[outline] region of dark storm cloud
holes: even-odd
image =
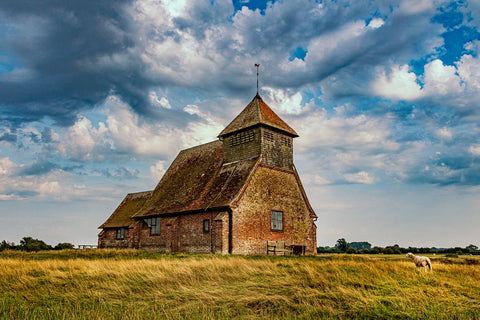
[[[5,133],[0,135],[0,141],[4,141],[13,143],[17,141],[17,136],[18,135],[9,133]]]
[[[70,126],[76,119],[78,112],[102,102],[108,95],[115,94],[141,114],[167,119],[180,126],[186,122],[171,110],[153,111],[148,95],[151,88],[179,86],[197,93],[219,91],[231,96],[245,96],[245,89],[253,89],[252,71],[244,66],[245,60],[257,56],[266,72],[262,76],[263,85],[277,87],[299,87],[317,82],[337,73],[345,73],[339,86],[331,87],[336,81],[324,84],[332,96],[364,95],[367,79],[372,77],[372,66],[393,56],[405,55],[422,47],[424,41],[436,33],[430,22],[432,11],[408,15],[398,13],[397,3],[369,2],[325,1],[321,4],[311,1],[274,3],[263,12],[234,11],[232,3],[221,3],[206,1],[193,2],[183,15],[173,19],[174,28],[134,19],[132,5],[126,0],[113,3],[109,1],[47,1],[21,0],[0,3],[0,16],[5,21],[1,52],[19,63],[13,71],[0,75],[0,108],[3,117],[14,126],[22,122],[35,121],[47,115],[61,125]],[[170,38],[179,43],[186,40],[182,32],[194,37],[201,49],[218,54],[225,60],[214,70],[206,69],[200,73],[206,66],[189,64],[189,58],[181,55],[155,56],[151,49]],[[341,43],[321,57],[315,57],[316,52],[310,49],[311,43],[320,36],[341,30],[346,24],[369,21],[373,18],[384,18],[386,22],[379,30],[366,32],[363,36]],[[307,68],[287,71],[283,70],[281,64],[288,61],[290,53],[301,45],[308,53],[306,57]],[[144,54],[149,55],[149,59],[162,65],[157,69],[140,57]],[[209,53],[202,58],[213,59]],[[196,69],[192,73],[184,67]],[[420,28],[430,32],[417,32]],[[326,49],[332,44],[324,43]]]
[[[144,109],[146,104],[145,87],[149,85],[141,75],[142,63],[128,55],[128,50],[135,46],[134,37],[130,31],[130,18],[125,9],[129,1],[59,1],[36,1],[21,0],[0,2],[0,16],[6,25],[1,38],[3,51],[19,62],[12,72],[0,75],[0,108],[2,112],[2,118],[14,123],[39,120],[47,114],[59,124],[70,125],[76,118],[77,112],[85,108],[89,108],[101,102],[111,93],[117,94],[134,107]],[[120,57],[121,62],[114,61],[114,57]]]

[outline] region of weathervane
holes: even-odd
[[[257,70],[256,72],[257,78],[257,96],[259,93],[258,91],[259,87],[259,70],[258,72],[260,64],[254,64]]]

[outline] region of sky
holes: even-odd
[[[16,243],[27,235],[50,243],[97,244],[98,226],[104,222],[128,193],[152,190],[180,150],[215,140],[222,129],[249,103],[256,93],[255,63],[260,64],[260,94],[270,107],[300,135],[294,141],[294,161],[310,201],[317,215],[317,245],[333,246],[338,238],[381,246],[454,247],[480,243],[480,2],[476,0],[453,1],[431,0],[312,1],[308,0],[261,1],[166,0],[108,1],[18,0],[0,2],[0,239]]]

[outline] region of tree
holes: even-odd
[[[476,245],[471,244],[465,248],[469,250],[472,251],[478,251],[478,247]]]
[[[12,241],[12,243],[10,243],[4,240],[0,243],[0,251],[9,250],[13,250],[15,249],[15,245]]]
[[[363,250],[361,249],[366,249],[370,250],[371,248],[371,244],[369,242],[365,242],[365,241],[363,242],[353,242],[349,243],[349,246],[352,248],[356,249],[358,251]]]
[[[73,249],[74,249],[74,245],[70,243],[59,243],[54,247],[54,250]]]
[[[20,240],[20,244],[19,249],[24,251],[28,251],[28,252],[32,251],[49,250],[53,248],[49,245],[48,245],[43,241],[38,239],[34,239],[31,237],[25,237]]]
[[[336,243],[335,248],[341,252],[346,252],[349,246],[348,242],[343,238],[339,239],[338,239]]]

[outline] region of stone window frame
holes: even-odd
[[[209,219],[205,219],[204,221],[203,219],[203,229],[202,229],[204,233],[209,233],[210,231],[210,221]]]
[[[283,211],[275,210],[271,210],[271,231],[278,232],[283,232],[284,230],[284,226]]]
[[[144,220],[144,227],[146,224],[146,227],[150,228],[150,235],[160,235],[161,233],[161,218],[159,217],[150,217],[145,219]]]
[[[116,231],[116,239],[119,240],[124,240],[125,238],[125,228],[121,227],[123,228],[118,228]]]

